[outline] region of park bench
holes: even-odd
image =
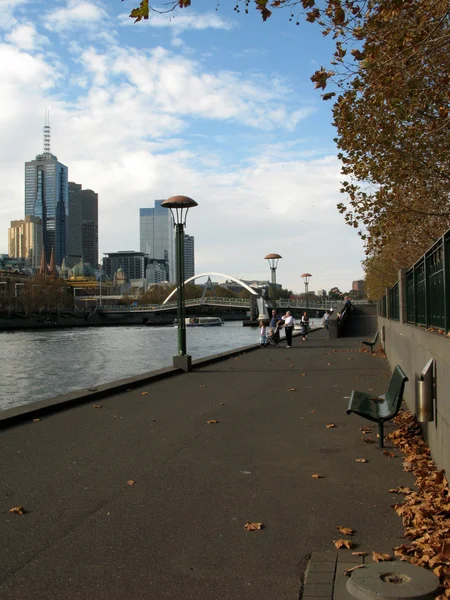
[[[384,447],[384,423],[391,420],[398,414],[402,402],[405,383],[409,380],[399,365],[396,365],[389,386],[387,393],[377,397],[364,392],[352,391],[347,410],[347,414],[353,412],[365,418],[378,423],[379,429],[379,443],[380,447]]]
[[[366,345],[369,346],[370,346],[370,350],[372,354],[373,352],[373,348],[376,344],[379,336],[379,332],[377,331],[374,337],[371,341],[365,340],[361,341],[361,343]]]

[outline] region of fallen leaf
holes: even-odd
[[[205,385],[201,385],[198,387],[202,388],[205,388]]]
[[[359,458],[355,459],[355,462],[362,463],[367,463],[368,461],[367,459],[363,458]]]
[[[372,559],[374,562],[391,561],[393,560],[391,555],[386,553],[385,554],[381,553],[378,553],[374,551],[373,550]]]
[[[359,429],[361,430],[360,431],[365,434],[368,433],[372,433],[373,431],[374,430],[370,427],[363,427]]]
[[[344,526],[336,526],[336,527],[339,531],[345,535],[353,535],[355,532],[356,531],[352,529]]]
[[[144,391],[146,392],[141,392],[141,395],[148,395],[148,392]]]
[[[329,423],[331,424],[327,424],[326,427],[327,428],[334,428],[337,426],[333,423]]]
[[[327,363],[328,366],[330,366],[334,363],[328,362],[330,363]]]
[[[388,456],[386,457],[393,458],[397,456],[392,452],[384,450],[383,453],[383,455]]]
[[[360,438],[366,443],[375,443],[375,442],[372,438],[368,437],[366,438]]]
[[[93,407],[96,408],[100,408],[103,406],[99,404],[94,404]]]
[[[397,488],[392,488],[387,491],[391,493],[403,494],[407,494],[412,492],[413,491],[412,489],[408,487],[401,486]]]
[[[317,479],[323,478],[325,476],[318,474],[314,474],[313,473],[312,478]]]
[[[210,419],[212,420],[208,420],[207,423],[208,424],[215,424],[219,423],[219,421],[214,419]]]
[[[352,540],[348,540],[343,539],[339,540],[333,540],[333,542],[337,549],[345,548],[350,549],[352,548],[353,544]]]
[[[288,391],[287,392],[297,391],[297,388],[290,388],[286,390]]]
[[[264,527],[263,523],[253,522],[247,522],[244,526],[245,530],[248,531],[260,530]]]
[[[21,515],[25,514],[25,510],[24,507],[19,505],[10,509],[9,510],[10,513]]]
[[[133,480],[129,480],[128,479],[127,484],[131,486],[135,484],[135,481]]]
[[[226,404],[223,402],[220,403],[221,407],[222,406]]]
[[[351,555],[358,556],[367,556],[367,552],[361,551],[356,551],[351,553],[353,554]]]
[[[349,576],[350,576],[352,572],[356,570],[361,568],[365,568],[365,565],[358,565],[351,568],[344,570],[344,575]],[[355,554],[357,553],[353,553],[351,554]]]
[[[42,420],[40,418],[36,418],[32,420],[34,421],[32,422],[38,422]]]

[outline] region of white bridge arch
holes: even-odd
[[[185,280],[184,284],[186,284],[197,279],[204,277],[211,276],[211,275],[224,278],[229,279],[237,283],[250,292],[253,296],[260,297],[260,295],[252,288],[248,285],[242,281],[232,276],[226,274],[214,272],[207,272],[209,273],[204,273],[196,275]],[[170,299],[177,291],[178,287],[176,287],[167,297],[162,304],[166,304]]]

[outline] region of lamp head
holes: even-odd
[[[305,273],[300,276],[303,278],[305,284],[308,284],[309,282],[309,280],[312,275],[308,273]]]
[[[175,224],[180,224],[185,225],[186,223],[187,213],[189,209],[194,207],[198,205],[196,201],[186,196],[173,196],[162,202],[161,206],[169,209],[174,219]]]
[[[265,260],[268,260],[269,264],[272,269],[274,269],[277,267],[278,261],[278,260],[282,258],[282,256],[278,254],[274,253],[271,253],[264,257]]]

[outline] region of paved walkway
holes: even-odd
[[[102,400],[100,409],[87,404],[0,432],[0,599],[5,600],[141,600],[170,598],[180,600],[297,600],[303,592],[305,570],[311,553],[335,551],[332,541],[344,537],[335,526],[355,528],[355,550],[386,552],[403,541],[400,520],[390,507],[399,498],[387,492],[390,487],[412,484],[411,476],[403,472],[400,458],[387,458],[376,445],[363,443],[360,428],[371,424],[344,411],[352,388],[382,393],[387,386],[388,366],[385,360],[358,352],[360,339],[327,340],[324,330],[311,334],[307,343],[296,337],[293,348],[262,349]],[[319,592],[307,587],[306,597],[332,597],[333,589]],[[264,523],[262,531],[244,531],[246,521]],[[22,504],[27,512],[22,516],[9,513],[10,508]],[[361,457],[369,459],[365,465],[354,461]]]

